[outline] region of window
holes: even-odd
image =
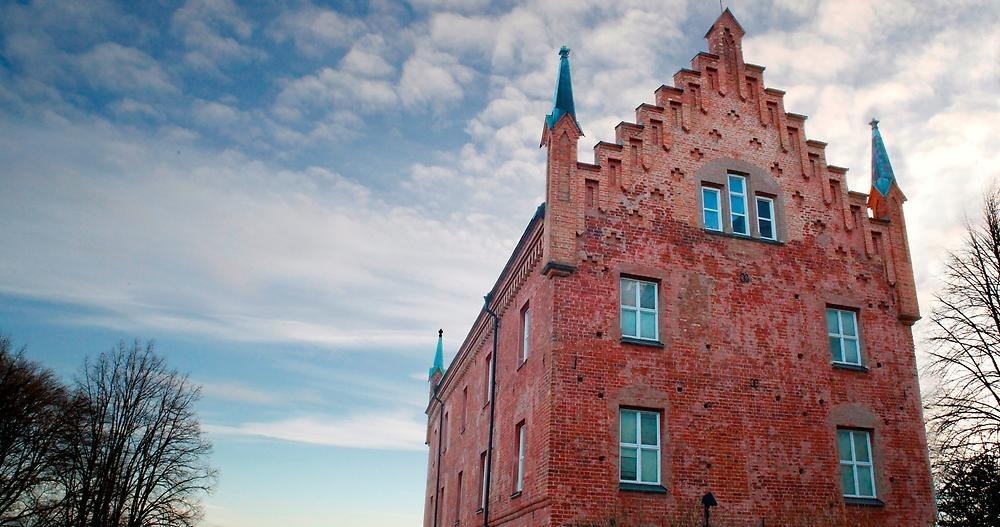
[[[455,507],[455,524],[458,525],[461,519],[462,505],[463,477],[463,471],[458,472]]]
[[[480,509],[485,509],[487,496],[487,488],[488,484],[486,467],[487,461],[487,453],[485,451],[481,453],[480,460],[480,470],[481,474],[480,485]]]
[[[758,231],[761,238],[772,240],[776,240],[776,233],[774,213],[774,200],[770,198],[758,196],[756,202],[758,225]]]
[[[526,304],[521,311],[521,332],[520,353],[519,362],[522,363],[527,360],[530,348],[530,326],[531,314],[529,306]]]
[[[519,492],[523,491],[525,462],[526,442],[526,429],[525,424],[523,421],[517,425],[516,430],[517,446],[516,444],[517,454],[517,459],[515,481],[515,492]]]
[[[640,410],[620,409],[620,481],[624,483],[660,484],[659,413]]]
[[[447,451],[448,445],[448,439],[449,417],[449,413],[445,412],[443,420],[443,424],[441,432],[441,441],[443,446],[443,450]]]
[[[492,360],[492,354],[486,356],[486,380],[485,387],[484,404],[488,404],[490,402],[492,394],[493,377]]]
[[[720,190],[712,187],[702,187],[703,211],[703,220],[706,229],[717,231],[723,231],[722,224],[720,197]]]
[[[746,178],[738,175],[728,174],[728,185],[730,208],[730,215],[732,232],[738,234],[749,235],[749,225],[747,219]]]
[[[464,433],[466,427],[467,421],[467,415],[468,393],[468,386],[464,386],[462,394],[462,401],[461,424],[460,433]]]
[[[861,365],[856,312],[848,310],[832,308],[827,308],[826,314],[828,330],[828,339],[833,362],[842,364]]]
[[[657,283],[627,278],[621,278],[620,283],[621,298],[620,315],[621,332],[623,337],[654,341],[658,340],[657,313]]]
[[[855,498],[875,498],[876,496],[871,450],[870,432],[861,430],[837,429],[837,438],[839,453],[841,480],[844,496]]]

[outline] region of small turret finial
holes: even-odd
[[[428,376],[429,381],[433,381],[435,374],[438,373],[444,374],[443,357],[443,329],[439,329],[437,346],[432,367],[429,369]]]
[[[553,107],[551,113],[546,116],[545,123],[547,127],[550,131],[564,114],[570,114],[579,129],[579,124],[576,120],[575,107],[573,98],[569,59],[570,48],[564,45],[559,50],[560,61],[556,85],[553,97]]]
[[[562,58],[566,58],[569,56],[571,49],[565,45],[562,45],[559,51],[559,56]]]
[[[876,129],[878,127],[879,121],[877,118],[872,118],[872,119],[868,124],[874,129]]]

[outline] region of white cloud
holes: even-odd
[[[464,94],[463,86],[473,79],[473,70],[459,63],[456,58],[448,54],[428,50],[424,48],[419,48],[403,65],[402,75],[399,82],[399,96],[404,105],[414,108],[440,110],[450,103],[461,100]]]
[[[106,42],[96,46],[78,59],[80,71],[91,84],[117,92],[140,92],[144,91],[163,92],[173,92],[177,90],[157,61],[142,51],[111,42]]]
[[[249,422],[234,426],[220,425],[205,425],[205,429],[209,434],[245,436],[338,447],[384,450],[423,450],[426,425],[410,413],[373,413],[355,415],[342,418],[333,418],[322,416],[305,416],[269,422]]]
[[[304,7],[282,13],[268,30],[269,36],[279,42],[292,40],[300,51],[311,56],[318,56],[330,51],[348,47],[364,29],[364,23],[357,19],[344,15],[332,10],[320,8],[307,3]]]
[[[232,63],[246,62],[261,57],[262,52],[243,42],[250,38],[253,31],[253,25],[232,0],[188,0],[173,15],[171,24],[174,33],[180,36],[188,51],[185,55],[185,61],[194,68],[216,75],[222,75],[222,69]]]

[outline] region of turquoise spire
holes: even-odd
[[[435,373],[439,371],[442,375],[444,374],[443,359],[443,330],[439,329],[439,333],[436,351],[433,364],[428,373],[429,380],[433,378]]]
[[[873,188],[879,192],[883,197],[887,196],[889,191],[895,180],[894,175],[885,146],[878,127],[879,120],[873,118],[870,123],[872,130],[872,168],[871,175]]]
[[[572,89],[569,60],[568,58],[570,51],[569,47],[563,46],[559,49],[560,63],[557,81],[555,91],[553,97],[553,108],[551,113],[547,115],[545,120],[547,128],[551,130],[564,114],[568,114],[572,116],[578,128],[580,128],[579,124],[576,120]]]

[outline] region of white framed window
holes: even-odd
[[[826,313],[828,332],[828,340],[833,362],[838,363],[856,365],[861,365],[857,320],[857,315],[855,311],[833,308],[827,308]]]
[[[758,226],[758,231],[762,239],[777,240],[774,200],[771,197],[756,196],[756,206]]]
[[[660,478],[659,413],[655,412],[626,409],[622,408],[620,412],[620,482],[627,483],[652,484],[660,485]]]
[[[487,454],[485,451],[481,453],[480,460],[480,471],[481,475],[480,484],[480,510],[485,509],[486,505],[488,481],[486,468],[487,458]]]
[[[733,174],[728,174],[728,187],[730,210],[730,217],[732,232],[738,234],[749,235],[749,227],[747,209],[746,184],[746,177]]]
[[[841,480],[844,496],[858,498],[876,498],[876,493],[872,457],[870,432],[862,430],[838,429],[837,434]]]
[[[515,492],[519,492],[523,491],[524,481],[526,442],[526,427],[524,421],[517,425],[516,433],[517,441],[517,459],[515,483]]]
[[[653,282],[627,278],[620,278],[620,324],[623,337],[654,341],[658,341],[658,297],[657,284]]]
[[[721,209],[721,191],[716,188],[704,186],[702,188],[703,216],[704,225],[706,229],[716,231],[723,231]]]
[[[492,361],[492,354],[487,355],[486,362],[486,370],[485,374],[486,378],[485,388],[485,392],[484,399],[486,405],[491,401],[492,393],[492,388],[494,380],[493,374]]]
[[[530,333],[531,313],[530,306],[526,304],[522,309],[521,314],[521,331],[520,354],[520,363],[523,363],[528,357],[530,350]]]

